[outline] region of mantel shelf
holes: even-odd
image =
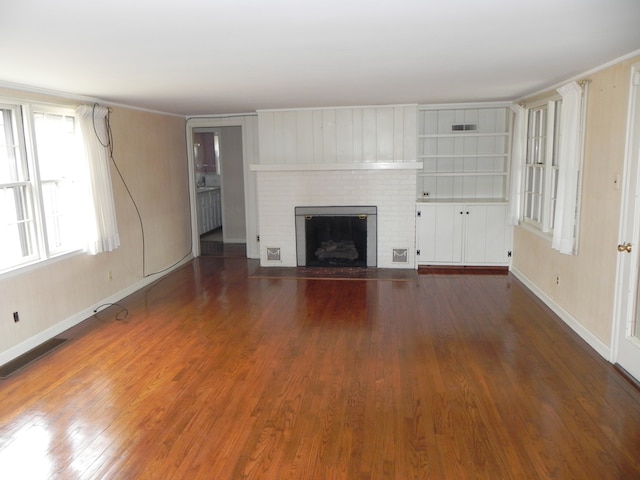
[[[463,131],[458,132],[446,133],[420,134],[419,133],[418,138],[428,138],[432,139],[445,138],[468,137],[509,137],[509,132],[491,132]]]
[[[509,174],[504,171],[466,171],[462,172],[424,172],[418,173],[419,177],[437,176],[452,177],[459,176],[463,177],[470,176],[506,176]]]

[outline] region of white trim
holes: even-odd
[[[250,169],[250,165],[258,161],[259,157],[257,142],[257,115],[222,115],[218,116],[212,115],[188,118],[185,124],[189,181],[191,211],[192,251],[195,256],[200,256],[200,245],[197,218],[197,187],[195,183],[195,172],[193,158],[193,129],[205,127],[215,128],[227,126],[239,126],[242,130],[243,174],[245,205],[245,219],[247,258],[259,258],[258,231],[258,214],[255,173]]]
[[[218,114],[212,114],[190,115],[186,115],[186,120],[189,121],[193,120],[197,122],[198,120],[205,119],[214,119],[229,118],[242,117],[257,116],[257,112],[249,112],[247,113],[240,113]],[[205,127],[207,127],[210,125],[206,124]]]
[[[640,181],[639,176],[640,168],[635,157],[638,139],[636,132],[640,118],[638,114],[638,87],[635,83],[634,78],[640,71],[640,63],[636,63],[631,66],[626,125],[624,162],[622,174],[621,199],[618,233],[619,242],[630,242],[634,247],[632,254],[621,253],[617,254],[614,299],[612,314],[612,345],[610,359],[612,363],[618,363],[625,369],[626,348],[624,336],[627,332],[629,318],[635,311],[638,292],[638,279],[637,275],[639,258],[636,246],[640,244],[637,222],[634,217],[639,208],[637,192]],[[628,373],[640,380],[636,371]],[[622,363],[620,363],[620,349],[623,350]]]
[[[48,258],[41,258],[22,264],[10,268],[0,272],[0,280],[5,280],[11,277],[24,274],[28,272],[36,270],[40,268],[77,255],[86,254],[86,251],[82,249],[77,249],[53,255]]]
[[[258,109],[256,113],[275,112],[299,111],[318,110],[333,110],[356,109],[368,109],[408,107],[417,107],[417,103],[409,103],[405,104],[385,104],[363,105],[336,106],[316,107],[289,108],[269,109]]]
[[[92,306],[78,312],[62,321],[16,345],[0,353],[0,366],[5,364],[74,326],[88,319],[95,314],[94,309],[100,305],[110,303],[115,303],[145,287],[192,261],[193,257],[190,255],[186,259],[160,274],[146,277],[122,290],[112,295],[97,302]]]
[[[418,111],[436,110],[445,109],[466,109],[483,108],[481,109],[490,108],[503,108],[510,107],[514,103],[511,101],[497,101],[495,102],[478,102],[456,103],[427,104],[419,104],[417,107]]]
[[[377,162],[347,163],[319,163],[315,164],[311,163],[279,164],[254,164],[250,165],[250,171],[334,171],[338,170],[342,171],[353,170],[417,170],[423,168],[422,162],[404,161],[399,160],[395,162]]]
[[[514,104],[544,93],[556,89],[569,82],[574,81],[578,81],[596,73],[640,55],[640,49],[638,49],[615,59],[567,79],[563,80],[560,82],[533,92],[528,93],[514,100]]]
[[[43,95],[66,99],[84,103],[99,103],[106,106],[119,107],[156,114],[167,115],[182,118],[187,116],[173,113],[154,110],[106,100],[100,98],[74,94],[27,85],[13,83],[0,80],[0,88],[4,88],[20,92]],[[39,101],[33,100],[33,104]]]
[[[532,281],[516,268],[512,266],[511,272],[519,280],[542,301],[566,324],[592,348],[601,356],[609,362],[611,358],[611,351],[609,347],[591,333],[588,329],[541,290]]]

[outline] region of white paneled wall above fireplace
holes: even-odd
[[[416,132],[417,108],[414,104],[393,106],[348,107],[289,110],[266,110],[258,112],[260,155],[259,164],[253,165],[252,170],[257,172],[258,202],[261,261],[262,266],[297,266],[296,247],[295,207],[322,206],[377,206],[377,266],[384,268],[415,268],[415,192],[417,172],[422,166],[416,159]],[[267,251],[279,251],[279,257],[269,256]],[[399,251],[406,255],[393,255]]]
[[[416,135],[417,105],[398,105],[396,106],[351,107],[286,110],[258,110],[260,159],[261,164],[337,164],[369,162],[393,162],[416,161]]]

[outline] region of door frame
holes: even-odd
[[[623,175],[620,219],[619,226],[619,244],[631,243],[632,247],[631,252],[618,252],[612,336],[611,361],[619,365],[640,382],[640,362],[630,360],[631,356],[640,354],[640,343],[628,339],[636,314],[638,292],[640,247],[640,63],[631,66],[628,105],[626,141]]]
[[[242,136],[243,158],[243,175],[245,206],[246,245],[248,258],[259,258],[258,231],[258,218],[256,178],[256,174],[250,170],[250,165],[258,164],[258,133],[257,114],[240,114],[235,115],[192,117],[186,120],[186,136],[191,215],[192,247],[194,257],[200,256],[200,245],[198,228],[197,203],[197,191],[193,152],[193,129],[198,128],[213,128],[229,126],[241,126]]]

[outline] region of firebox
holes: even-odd
[[[377,267],[377,206],[327,206],[305,207],[295,207],[296,239],[297,265],[311,267]]]

